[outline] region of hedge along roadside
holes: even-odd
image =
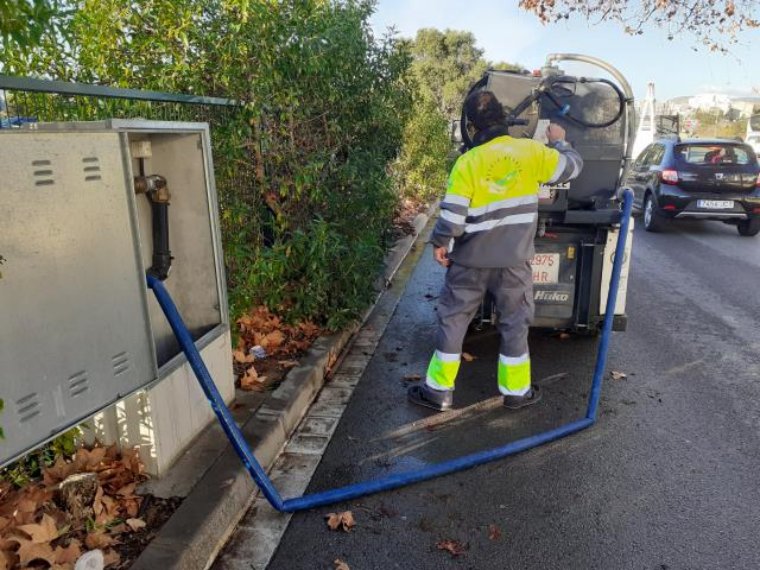
[[[211,117],[217,184],[219,188],[224,243],[233,318],[261,301],[292,319],[307,318],[336,329],[357,316],[370,300],[373,280],[380,266],[398,196],[387,166],[399,153],[411,104],[411,88],[407,80],[408,54],[392,37],[374,38],[368,23],[374,4],[366,1],[154,0],[135,11],[130,0],[73,0],[34,46],[19,50],[11,37],[2,40],[2,72],[117,86],[220,96],[247,103],[217,118]],[[126,101],[105,109],[114,116],[135,116],[135,103]],[[77,119],[99,118],[102,107],[78,109]],[[142,106],[139,115],[151,119],[151,106]]]

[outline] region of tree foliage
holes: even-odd
[[[411,72],[416,81],[418,93],[422,99],[433,102],[445,117],[455,117],[459,115],[463,98],[470,86],[481,77],[488,67],[488,63],[483,57],[483,51],[477,47],[474,35],[470,32],[451,30],[441,31],[430,27],[418,31],[415,38],[407,44],[412,57]]]
[[[743,31],[760,27],[760,6],[756,0],[520,0],[520,7],[536,14],[543,23],[560,21],[577,14],[590,20],[618,22],[623,25],[626,33],[633,35],[643,34],[645,26],[653,24],[667,30],[669,40],[685,32],[695,35],[700,43],[714,51],[727,51],[728,47],[738,41],[738,35]]]
[[[57,23],[57,19],[65,13],[63,3],[56,0],[0,0],[0,37],[11,40],[18,46],[24,49],[39,42],[45,32],[54,29]]]
[[[463,100],[472,84],[481,78],[489,67],[500,69],[516,69],[514,65],[506,63],[490,64],[484,57],[483,50],[477,47],[474,35],[469,32],[448,29],[444,31],[431,28],[418,30],[415,39],[405,41],[405,45],[412,59],[409,72],[415,95],[411,120],[405,125],[402,155],[396,169],[400,184],[408,195],[425,200],[441,194],[445,187],[452,151],[450,136],[451,122],[460,116]]]
[[[308,318],[336,328],[358,314],[372,294],[371,285],[382,258],[397,197],[386,166],[398,155],[411,102],[406,76],[409,59],[404,49],[393,37],[374,38],[368,23],[374,3],[365,0],[156,0],[136,4],[131,0],[70,0],[71,9],[57,34],[44,33],[32,51],[15,50],[12,38],[1,41],[5,72],[125,87],[224,96],[245,104],[211,124],[232,310],[235,315],[262,301],[294,318]]]

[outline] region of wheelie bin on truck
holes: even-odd
[[[535,313],[534,327],[571,331],[583,334],[597,334],[603,322],[616,243],[620,225],[622,181],[631,160],[630,154],[635,134],[635,115],[632,90],[624,76],[611,65],[597,58],[578,54],[552,54],[540,72],[490,70],[472,86],[470,93],[486,89],[493,92],[505,108],[510,136],[543,139],[548,122],[558,123],[567,130],[567,139],[578,150],[584,161],[584,169],[576,179],[568,183],[541,187],[539,199],[539,216],[533,265]],[[613,324],[614,330],[625,330],[627,321],[625,305],[633,223],[626,240],[625,255]],[[593,78],[565,74],[558,64],[564,61],[582,62],[599,68],[611,78]],[[487,295],[472,325],[477,329],[494,323],[497,318],[492,300]],[[464,152],[472,147],[471,127],[463,107],[459,128]]]

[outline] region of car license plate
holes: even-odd
[[[537,284],[557,284],[559,280],[560,253],[536,253],[531,263],[533,274],[533,282]]]
[[[697,200],[697,208],[708,209],[733,209],[734,205],[734,201],[722,200]]]

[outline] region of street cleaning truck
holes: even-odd
[[[622,181],[631,162],[631,151],[636,130],[632,90],[624,76],[611,65],[597,58],[578,54],[554,54],[548,56],[544,67],[536,72],[490,70],[470,89],[470,94],[480,90],[488,90],[494,93],[504,107],[511,136],[532,138],[545,142],[545,129],[551,121],[565,128],[568,140],[582,156],[585,164],[582,173],[572,182],[542,187],[539,196],[539,216],[535,246],[536,253],[532,261],[536,313],[533,327],[562,330],[591,335],[598,334],[604,318],[617,238],[620,231]],[[621,279],[614,315],[613,330],[624,331],[627,323],[625,308],[633,226],[631,222],[626,244]],[[472,325],[477,330],[494,323],[498,317],[492,299],[487,295]],[[560,66],[563,62],[577,62],[590,65],[602,71],[608,78],[578,76],[565,73]],[[472,147],[472,128],[463,106],[459,127],[463,152]]]

